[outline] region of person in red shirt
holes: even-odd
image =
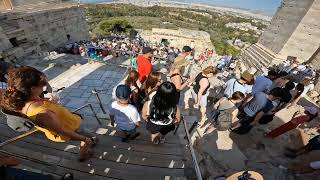
[[[288,122],[275,129],[272,130],[272,131],[265,135],[267,138],[271,138],[273,139],[291,130],[296,128],[301,124],[308,122],[309,122],[318,116],[318,110],[316,107],[312,107],[306,106],[305,108],[304,106],[304,111],[303,113],[299,112],[299,111],[295,113],[293,118]]]
[[[151,59],[153,56],[154,49],[153,49],[149,47],[144,47],[142,51],[143,54],[139,56],[138,55],[137,61],[139,76],[139,81],[140,81],[142,85],[146,79],[150,73],[151,73],[153,68],[151,63]]]

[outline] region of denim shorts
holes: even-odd
[[[201,107],[207,107],[209,92],[209,90],[207,90],[206,94],[203,94],[200,100],[200,103],[199,103]],[[192,89],[191,93],[192,93],[193,98],[196,99],[197,97],[197,95],[193,89]]]

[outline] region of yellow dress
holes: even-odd
[[[65,108],[62,106],[52,102],[44,100],[42,100],[38,101],[44,103],[40,106],[28,111],[26,115],[32,120],[30,121],[35,121],[36,119],[37,114],[39,114],[46,111],[49,111],[54,112],[64,129],[71,130],[69,131],[74,131],[80,128],[81,119],[80,116],[73,114]],[[65,142],[71,139],[69,138],[58,134],[52,131],[36,126],[36,128],[45,133],[46,137],[51,140],[57,142]]]

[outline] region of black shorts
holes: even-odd
[[[271,120],[272,122],[275,115],[273,114],[270,115],[265,115],[259,120],[259,124],[267,124],[271,122]]]
[[[241,111],[240,111],[237,117],[239,120],[240,124],[249,124],[254,121],[254,117],[252,117],[248,116],[243,110]]]
[[[146,125],[146,129],[152,134],[161,133],[159,134],[165,135],[169,133],[170,132],[175,130],[175,124],[163,125],[159,125],[155,124],[150,121],[148,121]]]
[[[319,139],[318,139],[320,135],[315,136],[314,138],[310,139],[307,145],[306,144],[307,149],[311,151],[314,150],[320,150],[320,144]]]

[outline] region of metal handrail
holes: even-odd
[[[188,143],[188,145],[192,158],[194,167],[196,172],[197,178],[198,180],[202,180],[203,179],[201,173],[200,168],[198,164],[197,157],[196,157],[194,149],[192,144],[191,139],[188,128],[186,122],[182,116],[181,122],[182,121],[183,121],[184,127],[185,130]]]

